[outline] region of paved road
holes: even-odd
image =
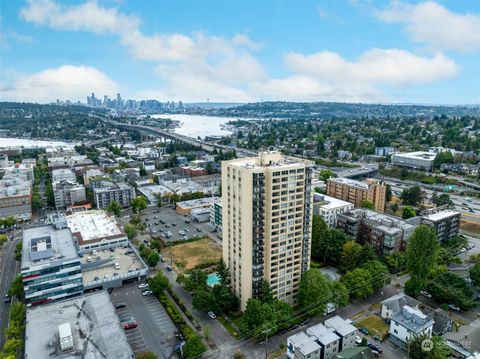
[[[138,281],[121,287],[115,288],[111,294],[111,299],[114,305],[121,302],[127,304],[127,308],[118,310],[118,313],[126,318],[134,316],[139,326],[126,332],[128,341],[131,346],[133,351],[137,353],[143,351],[152,351],[160,358],[168,359],[173,357],[173,350],[176,343],[175,333],[177,329],[161,304],[153,295],[145,296],[141,295],[142,290],[138,289]]]
[[[10,309],[10,303],[4,303],[3,299],[9,288],[11,283],[15,277],[19,270],[19,263],[15,260],[14,251],[16,244],[18,241],[19,231],[14,235],[15,240],[6,242],[1,250],[0,259],[0,295],[1,299],[0,306],[0,334],[0,347],[2,347],[4,343],[3,331],[8,326]]]

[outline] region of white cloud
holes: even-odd
[[[271,99],[313,101],[382,102],[394,100],[382,93],[388,87],[400,88],[420,84],[427,84],[454,76],[460,70],[454,62],[440,53],[428,57],[420,56],[400,49],[371,49],[352,62],[336,53],[325,51],[308,55],[293,53],[287,55],[284,60],[288,73],[285,77],[271,78],[253,53],[262,46],[242,33],[230,37],[217,36],[199,32],[190,34],[172,33],[160,33],[146,34],[140,30],[141,20],[135,16],[121,13],[117,8],[103,6],[93,1],[77,4],[62,5],[52,0],[28,0],[28,5],[21,10],[21,17],[31,23],[60,30],[80,31],[117,36],[120,42],[135,59],[155,62],[155,74],[160,78],[159,87],[139,92],[136,97],[154,97],[160,99],[181,99],[185,101],[196,101],[208,98],[212,101],[250,101]],[[100,93],[111,93],[116,90],[102,90],[91,85],[77,84],[74,77],[70,85],[82,100],[91,90]],[[101,82],[108,88],[116,88],[115,84],[105,76]],[[29,86],[41,83],[30,76],[25,80]],[[28,91],[21,91],[17,81],[15,93],[29,95]],[[41,92],[49,100],[60,96]]]
[[[398,23],[404,25],[406,31],[413,41],[427,44],[436,49],[447,50],[455,50],[467,52],[480,49],[480,14],[462,14],[453,12],[438,3],[431,1],[422,2],[414,5],[398,1],[393,1],[390,6],[382,10],[377,10],[375,14],[377,18],[387,23]]]
[[[10,85],[0,85],[0,97],[5,101],[27,101],[43,103],[52,101],[58,98],[63,100],[68,99],[85,101],[86,95],[93,91],[100,94],[107,93],[114,93],[118,91],[118,85],[106,75],[97,69],[92,67],[82,66],[63,65],[59,67],[46,69],[40,72],[29,75],[17,76],[12,80]]]
[[[336,53],[325,51],[310,55],[294,53],[287,55],[286,62],[293,71],[332,83],[357,84],[383,84],[399,87],[429,83],[456,75],[458,71],[458,66],[444,55],[438,54],[431,58],[419,56],[405,50],[393,49],[373,49],[361,55],[355,62],[349,62]]]

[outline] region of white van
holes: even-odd
[[[115,263],[114,266],[116,270],[120,270],[120,266],[119,263]]]

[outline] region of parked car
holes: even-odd
[[[149,285],[146,283],[142,283],[137,287],[140,289],[144,289],[149,288]]]
[[[460,308],[459,307],[452,304],[449,304],[448,307],[453,310],[456,311],[460,311]]]
[[[368,335],[369,333],[368,329],[364,328],[361,328],[359,329],[363,334]]]
[[[197,232],[201,232],[201,229],[200,228],[196,228]]]
[[[367,344],[368,346],[372,351],[373,352],[382,353],[382,349],[381,348],[377,346],[372,343],[368,342],[370,343]]]
[[[146,290],[142,292],[142,296],[146,296],[152,294],[152,291],[148,290]]]
[[[125,308],[128,306],[124,303],[120,303],[116,305],[115,304],[115,309],[118,309],[116,310],[120,309]]]
[[[360,336],[356,336],[355,339],[355,344],[357,345],[361,345],[362,341],[362,338]]]
[[[135,321],[133,321],[129,322],[123,323],[123,326],[124,330],[127,330],[136,328],[138,325],[139,324]]]
[[[420,294],[428,298],[432,298],[432,295],[425,291],[421,291]]]
[[[175,228],[176,224],[177,223],[172,223],[172,227],[173,225]]]
[[[12,302],[11,301],[11,297],[7,294],[5,294],[3,302],[6,303]]]
[[[216,317],[215,313],[211,311],[210,311],[207,313],[208,315],[211,319],[215,319]]]

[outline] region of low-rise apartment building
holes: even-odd
[[[86,201],[86,195],[84,186],[75,182],[67,181],[63,181],[55,182],[52,184],[55,202],[55,206],[57,209],[61,209]]]
[[[14,217],[18,220],[22,221],[29,220],[32,215],[31,201],[32,191],[31,183],[25,179],[18,177],[4,177],[0,182],[0,218],[9,217]]]
[[[335,227],[337,222],[337,215],[341,213],[345,213],[354,208],[354,204],[339,199],[318,193],[314,193],[314,215],[318,215],[322,217],[327,225],[330,227]]]
[[[132,201],[135,197],[135,190],[133,187],[122,182],[117,183],[113,182],[101,181],[100,187],[95,187],[93,191],[94,191],[94,199],[96,207],[103,209],[107,207],[110,203],[114,201],[118,202],[121,206],[125,208],[129,206]]]
[[[370,201],[374,206],[376,212],[384,212],[386,201],[386,185],[381,181],[374,179],[368,179],[364,181],[359,181],[347,178],[331,178],[327,180],[326,195],[349,202],[354,204],[355,207],[362,207],[362,203],[365,201]]]
[[[337,315],[327,320],[324,323],[325,326],[339,336],[340,340],[339,343],[339,352],[349,348],[353,348],[355,345],[355,339],[357,331],[356,327],[352,325],[351,321],[346,320]]]
[[[360,243],[368,243],[379,253],[386,255],[391,255],[394,251],[404,250],[408,239],[415,229],[416,225],[394,216],[365,209],[355,209],[348,212],[342,213],[337,216],[337,228],[341,229]]]
[[[74,182],[76,181],[76,176],[74,172],[69,168],[61,168],[57,169],[53,169],[51,175],[53,184],[55,182],[65,181]]]
[[[435,209],[429,210],[421,214],[421,223],[431,227],[435,232],[439,241],[442,242],[450,239],[458,235],[460,227],[460,223],[461,213],[456,211],[451,210],[440,207]]]
[[[317,342],[315,337],[309,336],[303,332],[300,332],[287,338],[287,357],[290,359],[321,359],[322,348]]]
[[[321,354],[320,359],[333,359],[340,351],[340,337],[332,331],[320,323],[307,329],[306,331],[307,335],[314,337],[316,342],[320,345],[321,349]]]

